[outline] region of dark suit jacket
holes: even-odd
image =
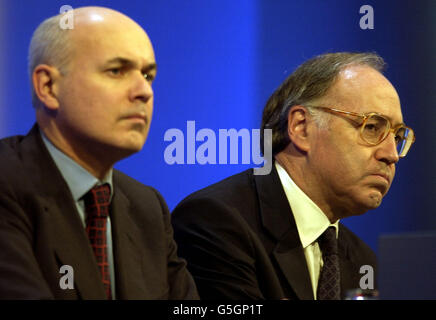
[[[179,255],[187,259],[189,269],[194,277],[201,299],[314,299],[305,257],[293,216],[277,172],[274,165],[270,175],[253,175],[253,170],[247,170],[197,192],[188,197],[179,204],[172,214],[172,220],[175,238],[179,246]],[[343,294],[349,289],[359,288],[359,281],[362,276],[359,272],[361,265],[370,265],[376,268],[376,257],[372,250],[347,228],[340,223],[339,232],[339,248],[341,275],[341,290]]]
[[[27,136],[18,136],[0,140],[0,299],[105,299],[106,297],[99,270],[91,247],[71,194],[67,185],[49,154],[35,126]],[[140,183],[114,169],[113,176],[114,191],[111,206],[111,217],[117,299],[194,299],[198,297],[193,279],[187,270],[185,261],[177,257],[175,244],[168,209],[163,199],[157,191]],[[61,289],[59,283],[61,276],[59,270],[62,265],[71,265],[74,271],[74,289]]]

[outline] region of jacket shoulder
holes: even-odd
[[[250,169],[229,177],[196,192],[190,195],[180,202],[173,211],[171,217],[175,229],[180,228],[184,225],[195,225],[204,227],[209,226],[213,229],[219,226],[232,229],[236,228],[240,231],[259,228],[258,215],[259,211],[258,196],[254,182],[252,169]]]
[[[245,202],[253,197],[255,189],[255,185],[253,177],[253,170],[250,169],[231,176],[195,192],[183,199],[180,204],[192,201],[204,199],[213,200],[234,206],[238,206],[241,201]]]
[[[22,163],[20,155],[20,144],[24,136],[16,136],[5,138],[0,140],[0,180],[2,183],[8,184],[19,179],[19,174],[23,174],[22,173],[24,169]]]
[[[2,139],[0,139],[0,152],[4,152],[6,150],[2,148],[9,147],[11,151],[14,150],[16,150],[19,146],[24,137],[23,135],[18,135],[14,136],[6,137]]]

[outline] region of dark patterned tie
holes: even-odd
[[[318,239],[318,241],[322,254],[324,264],[319,277],[317,292],[317,300],[340,300],[340,272],[339,265],[338,246],[336,236],[336,229],[333,227],[329,227]]]
[[[107,252],[107,241],[106,236],[107,218],[109,214],[110,196],[110,187],[107,183],[103,185],[94,187],[84,196],[85,207],[87,215],[86,224],[86,230],[102,276],[102,281],[105,288],[108,299],[112,299],[111,290],[110,277]]]

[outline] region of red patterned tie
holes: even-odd
[[[324,264],[319,277],[317,292],[317,300],[340,300],[340,272],[339,265],[338,246],[336,236],[336,230],[334,227],[330,227],[319,237],[318,241],[322,254]]]
[[[94,187],[84,196],[85,206],[87,215],[86,224],[86,230],[102,276],[102,281],[104,285],[108,299],[112,298],[111,291],[110,277],[107,252],[107,243],[106,234],[107,218],[109,214],[110,196],[110,187],[108,183],[103,185]]]

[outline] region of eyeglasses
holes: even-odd
[[[365,114],[361,114],[353,112],[345,111],[327,107],[304,105],[309,108],[317,108],[327,110],[338,113],[346,114],[359,117],[364,120],[360,126],[360,134],[362,139],[367,143],[371,145],[379,145],[387,136],[391,131],[394,135],[398,154],[400,158],[405,157],[414,141],[415,141],[415,135],[413,130],[403,124],[399,124],[393,128],[389,119],[379,113],[373,112]]]

